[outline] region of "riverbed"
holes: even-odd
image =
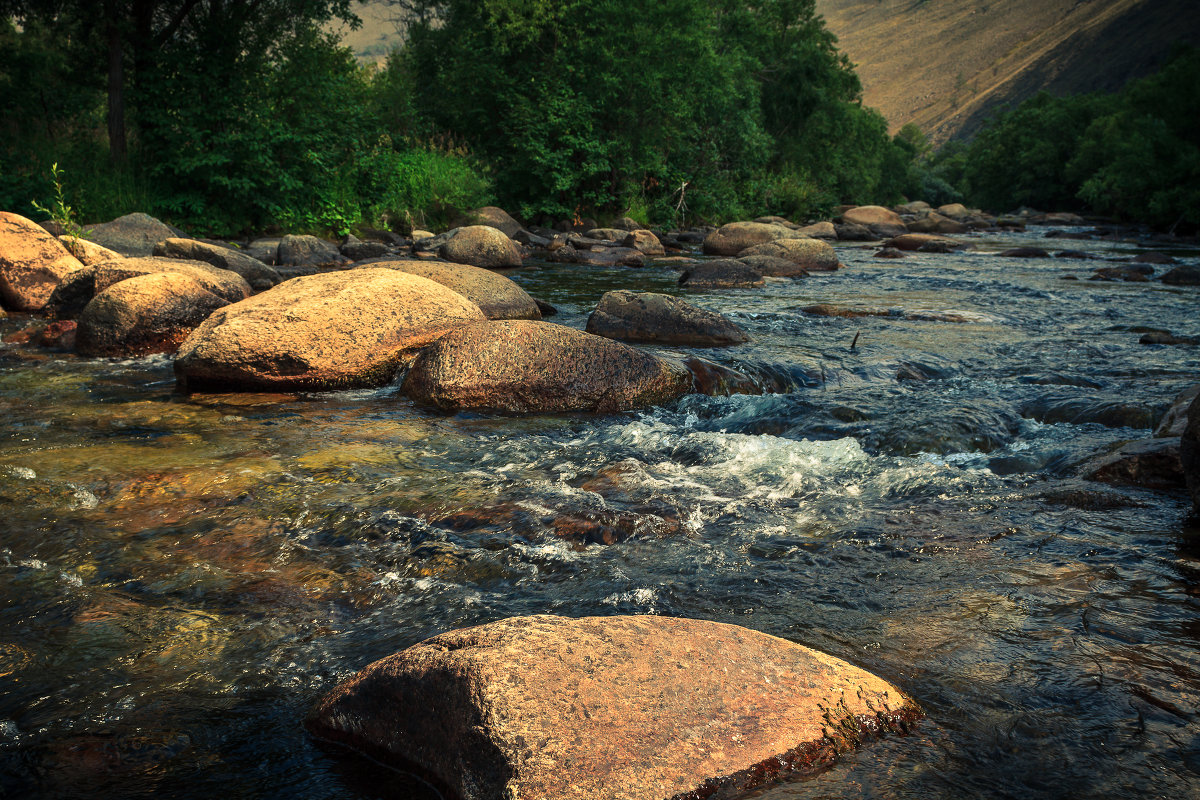
[[[1119,442],[1147,436],[1177,392],[1200,380],[1200,347],[1139,344],[1143,328],[1200,336],[1200,288],[1085,280],[1100,261],[998,258],[1000,249],[1047,242],[1035,227],[1027,233],[973,234],[971,251],[875,260],[873,247],[838,245],[843,270],[744,290],[684,293],[670,264],[635,269],[535,263],[509,276],[561,312],[551,321],[582,328],[603,291],[620,288],[672,293],[729,316],[752,335],[751,343],[724,349],[650,348],[674,358],[700,355],[753,376],[770,394],[686,397],[668,406],[609,416],[445,415],[416,407],[396,389],[304,395],[177,395],[169,357],[117,361],[0,345],[0,794],[15,797],[437,798],[418,781],[319,746],[301,724],[318,696],[371,661],[446,630],[528,613],[673,615],[742,625],[825,651],[876,673],[911,694],[928,714],[913,735],[880,741],[817,776],[759,790],[762,798],[1183,797],[1200,795],[1200,534],[1186,527],[1187,497],[1080,481],[1078,464]],[[800,310],[814,303],[887,309],[889,316],[821,317]],[[1084,240],[1069,247],[1113,259],[1139,251],[1129,242]],[[1200,252],[1171,251],[1194,264]]]

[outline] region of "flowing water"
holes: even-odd
[[[876,743],[816,777],[761,789],[761,798],[1200,797],[1200,532],[1185,528],[1185,495],[1103,487],[1074,477],[1081,460],[1120,441],[1146,436],[1175,394],[1200,377],[1200,347],[1139,345],[1140,326],[1200,335],[1200,291],[1151,283],[1090,283],[1093,262],[1005,259],[987,253],[1040,239],[1036,232],[975,237],[976,252],[876,261],[870,248],[840,247],[843,271],[754,289],[690,295],[692,302],[728,314],[753,335],[751,344],[699,353],[757,377],[773,394],[686,398],[668,407],[610,416],[443,415],[414,407],[395,390],[303,395],[175,395],[169,359],[89,360],[3,346],[0,362],[0,794],[13,797],[162,798],[435,798],[420,782],[320,748],[301,727],[316,698],[365,664],[441,631],[523,614],[661,614],[736,623],[823,650],[881,675],[910,693],[929,714],[913,735]],[[603,290],[629,288],[679,293],[671,268],[615,269],[540,264],[512,277],[562,311],[557,321],[581,328]],[[892,309],[889,317],[814,317],[799,309],[816,302]],[[1094,241],[1070,244],[1116,257],[1130,246]]]

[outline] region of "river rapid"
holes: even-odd
[[[1177,392],[1200,379],[1200,347],[1139,345],[1143,326],[1200,336],[1200,289],[1086,280],[1099,261],[998,258],[999,249],[1048,242],[1031,232],[968,235],[976,250],[879,261],[872,247],[838,246],[843,270],[754,289],[687,294],[689,301],[732,317],[754,340],[722,350],[656,349],[675,358],[698,354],[754,375],[772,394],[687,397],[669,406],[610,416],[443,415],[416,407],[395,389],[308,395],[176,395],[170,359],[94,360],[0,345],[0,796],[99,798],[437,798],[420,782],[315,744],[301,725],[317,697],[368,663],[445,630],[536,612],[567,615],[660,614],[735,623],[817,648],[874,672],[910,693],[929,715],[911,736],[880,741],[816,776],[758,790],[761,798],[1085,798],[1200,797],[1200,531],[1187,528],[1185,495],[1106,487],[1076,478],[1079,463],[1118,442],[1147,436]],[[553,321],[581,328],[604,290],[623,288],[683,294],[669,265],[634,269],[534,263],[510,277],[561,311]],[[891,317],[810,317],[799,309],[815,303],[889,308]],[[1068,244],[1110,259],[1136,251],[1131,244],[1093,240]],[[13,317],[0,323],[6,335],[24,324]],[[1194,264],[1200,252],[1173,251]]]

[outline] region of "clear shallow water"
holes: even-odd
[[[985,251],[1040,241],[1036,232],[976,239],[982,252],[875,261],[872,249],[842,248],[843,271],[751,290],[689,295],[697,304],[730,314],[755,337],[748,345],[698,354],[740,368],[785,391],[765,396],[690,397],[668,407],[609,417],[440,416],[414,407],[393,390],[303,396],[175,395],[169,360],[105,361],[0,349],[0,794],[53,797],[433,797],[418,784],[318,748],[302,731],[302,718],[320,694],[367,663],[446,629],[527,613],[679,615],[741,624],[824,650],[887,677],[914,696],[929,714],[914,736],[879,742],[815,778],[761,790],[761,798],[1195,796],[1200,790],[1200,532],[1184,528],[1185,497],[1103,487],[1075,480],[1075,466],[1095,451],[1148,432],[1175,393],[1200,377],[1200,348],[1138,345],[1139,325],[1200,335],[1200,295],[1195,288],[1060,280],[1090,275],[1097,262],[998,259]],[[541,266],[512,276],[563,312],[556,321],[580,327],[603,290],[628,287],[677,293],[674,270]],[[897,309],[894,317],[822,318],[799,311],[812,302]],[[1115,255],[1127,245],[1073,241],[1062,245]],[[900,318],[949,310],[972,323]]]

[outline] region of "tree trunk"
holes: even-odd
[[[110,159],[114,165],[123,165],[127,157],[127,144],[124,99],[124,63],[123,40],[115,9],[109,4],[108,11],[110,16],[107,28],[108,58],[108,132],[110,147]]]

